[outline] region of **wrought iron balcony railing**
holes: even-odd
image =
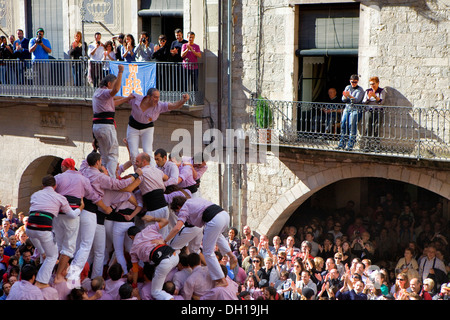
[[[99,79],[110,73],[108,61],[95,61],[91,62],[80,60],[54,60],[56,59],[34,61],[30,60],[6,60],[0,60],[0,96],[59,99],[91,100],[94,90],[98,87]],[[204,100],[203,70],[203,64],[197,63],[148,62],[156,64],[156,86],[160,91],[160,100],[171,102],[179,100],[182,93],[189,93],[191,98],[187,105],[202,105]]]
[[[353,109],[358,121],[355,143],[351,149],[339,148],[340,138],[348,138],[343,120],[345,104],[333,104],[309,102],[295,102],[251,99],[251,132],[250,143],[269,144],[290,147],[381,155],[430,160],[450,161],[450,110],[442,108],[425,108],[390,106],[382,106],[382,109],[370,109],[370,105],[353,105]],[[379,122],[373,121],[373,117],[379,117]]]

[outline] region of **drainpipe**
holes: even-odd
[[[231,100],[232,96],[231,92],[232,88],[231,64],[232,54],[232,47],[231,49],[232,41],[232,13],[231,15],[232,7],[232,0],[228,0],[227,3],[227,59],[228,97],[227,101],[228,103],[228,124],[227,128],[232,130],[232,105]],[[227,208],[230,215],[232,216],[233,212],[232,199],[232,166],[229,152],[228,151],[226,156],[227,176]]]
[[[223,6],[222,2],[219,2],[218,7],[218,26],[219,24],[218,33],[218,64],[217,69],[218,81],[217,85],[218,101],[218,106],[217,110],[218,118],[218,129],[221,133],[223,128],[222,125],[222,89],[223,89],[222,85],[223,81],[222,82],[223,70],[223,53],[222,55],[223,50],[222,46],[223,44],[222,39],[222,35],[223,21],[222,16],[223,12],[222,7]],[[223,205],[223,189],[222,185],[223,181],[222,172],[222,165],[219,160],[218,165],[218,170],[219,192],[219,202],[222,207]]]

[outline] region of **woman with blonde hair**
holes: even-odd
[[[428,292],[431,296],[432,298],[436,293],[434,289],[435,289],[435,284],[434,280],[430,278],[427,278],[423,280],[423,290]]]
[[[401,273],[397,275],[395,285],[391,288],[391,292],[395,299],[396,300],[403,300],[408,299],[407,290],[409,287],[409,281],[407,273]]]

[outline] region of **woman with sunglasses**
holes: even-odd
[[[395,284],[391,289],[391,294],[394,296],[395,300],[403,300],[407,298],[407,291],[406,291],[409,287],[409,281],[408,277],[406,273],[401,273],[397,275],[396,279]]]

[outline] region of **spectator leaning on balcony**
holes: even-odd
[[[181,56],[182,49],[182,45],[188,42],[187,40],[183,39],[183,33],[181,29],[175,29],[175,35],[176,39],[171,43],[170,50],[170,62],[182,63],[183,59]],[[180,65],[174,65],[174,79],[171,80],[172,88],[168,89],[171,91],[184,91],[184,79],[185,77],[182,69]]]
[[[158,37],[158,44],[154,46],[154,50],[152,58],[159,62],[168,62],[171,55],[170,50],[170,46],[167,42],[167,37],[163,34]],[[168,91],[170,82],[167,76],[169,73],[169,68],[168,64],[162,64],[158,63],[156,67],[157,67],[156,87],[163,91]]]
[[[135,50],[136,56],[136,61],[142,62],[143,61],[151,61],[154,51],[154,44],[150,42],[150,40],[148,32],[144,31],[142,31],[140,36],[139,43]]]
[[[34,84],[40,86],[48,86],[51,82],[52,78],[50,75],[50,67],[48,63],[49,55],[52,51],[51,45],[49,40],[44,37],[44,29],[39,28],[36,33],[36,37],[31,39],[29,43],[29,52],[31,53],[33,62],[33,68],[35,79]]]
[[[89,72],[88,76],[92,84],[93,82],[94,87],[97,87],[102,76],[102,65],[101,61],[103,57],[104,47],[103,43],[101,41],[102,36],[100,32],[96,32],[94,36],[95,38],[93,42],[89,44],[88,49],[88,56],[90,60],[89,63]]]
[[[123,33],[118,34],[120,35],[115,36],[112,38],[114,51],[116,56],[116,60],[120,61],[124,61],[124,60],[121,56],[121,49],[123,45],[125,36]],[[117,46],[116,41],[116,39],[119,43]]]
[[[11,48],[7,45],[7,38],[4,36],[0,36],[0,83],[3,84],[7,84],[8,74],[8,64],[4,61],[7,59],[11,59],[13,55]]]
[[[364,96],[364,92],[363,88],[358,85],[359,79],[358,75],[354,74],[350,78],[350,85],[347,85],[343,92],[342,101],[347,104],[342,114],[341,127],[341,138],[338,145],[337,149],[344,149],[348,151],[353,150],[354,145],[356,141],[357,127],[362,115],[362,111],[360,107],[354,105],[356,104],[360,104]]]
[[[29,50],[32,55],[32,59],[35,60],[45,60],[49,59],[49,55],[52,51],[51,45],[49,40],[45,38],[44,37],[44,29],[40,28],[39,28],[36,33],[36,37],[31,39],[29,43]]]
[[[68,53],[72,60],[78,60],[83,56],[83,52],[82,33],[79,31],[77,31],[74,36],[74,40],[70,46]],[[81,61],[75,62],[72,63],[72,68],[74,84],[76,86],[82,85],[82,80],[84,75],[84,71]],[[84,43],[84,51],[87,56],[87,45],[88,44]]]
[[[364,126],[365,130],[364,135],[364,141],[360,141],[364,151],[371,151],[380,152],[380,142],[379,133],[383,118],[383,105],[385,101],[385,96],[386,92],[383,88],[379,87],[379,78],[375,76],[369,79],[370,88],[366,90],[362,103],[368,105],[365,110],[364,115]]]
[[[24,33],[22,29],[18,29],[16,32],[17,34],[17,38],[14,42],[13,44],[14,52],[15,53],[17,58],[21,60],[27,59],[31,59],[31,55],[28,48],[29,48],[29,39],[24,37]]]
[[[14,52],[16,59],[18,59],[22,61],[26,59],[31,59],[31,54],[29,51],[29,39],[24,37],[24,33],[22,29],[18,29],[16,32],[17,35],[17,39],[15,40],[13,44]],[[24,64],[23,62],[19,62],[16,69],[17,79],[18,84],[24,84],[25,77],[24,76]]]
[[[195,37],[195,33],[191,31],[188,34],[188,42],[182,45],[181,57],[183,58],[183,66],[187,71],[186,86],[186,90],[191,91],[198,91],[198,58],[201,58],[202,54],[199,46],[194,43]]]
[[[131,62],[136,61],[136,54],[135,52],[136,48],[134,36],[131,34],[127,34],[125,38],[125,44],[122,46],[121,51],[122,58],[127,62]]]

